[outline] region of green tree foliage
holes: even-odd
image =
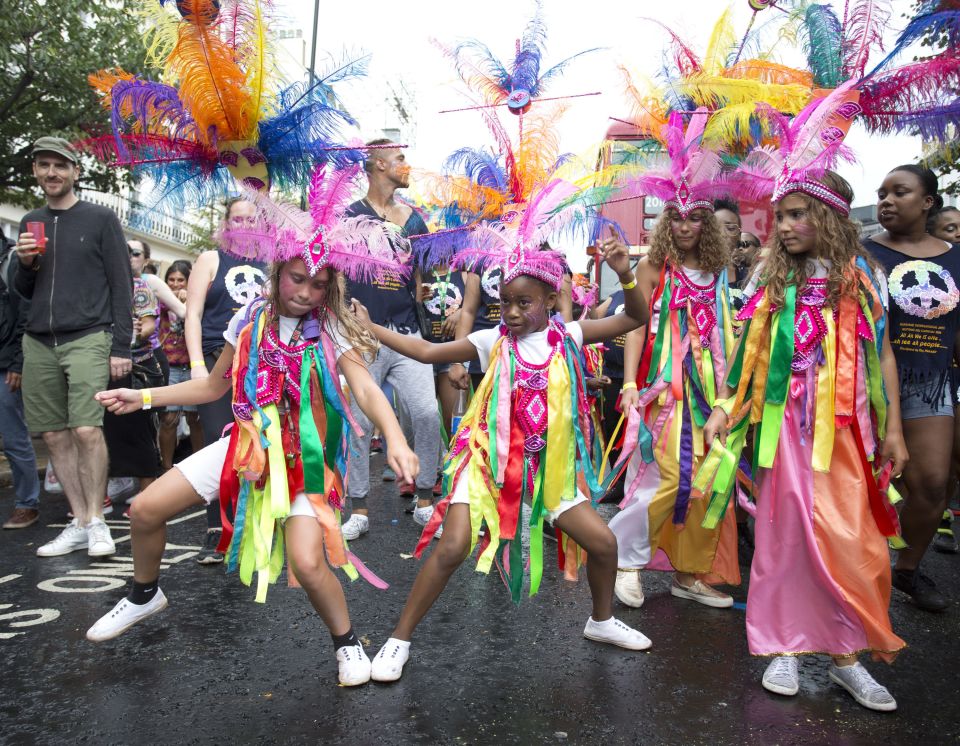
[[[960,137],[960,122],[953,122],[953,128],[952,139],[942,143],[933,142],[928,144],[929,149],[925,154],[922,163],[933,170],[938,174],[941,191],[951,194],[960,194],[960,145],[958,141]],[[945,31],[937,35],[932,34],[923,40],[922,45],[930,48],[937,54],[947,47],[949,43],[948,35]],[[926,7],[930,4],[921,0],[914,0],[913,8],[910,17],[915,16],[922,6]],[[960,95],[960,91],[954,91],[954,95]]]
[[[88,74],[102,68],[121,67],[135,73],[143,69],[144,54],[135,8],[139,3],[122,0],[21,0],[0,22],[0,195],[0,201],[30,206],[37,203],[39,195],[31,171],[30,145],[41,135],[55,134],[74,140],[109,132],[109,119],[87,82]],[[112,192],[127,175],[90,160],[84,163],[81,186]]]

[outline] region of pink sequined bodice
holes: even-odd
[[[827,278],[811,278],[797,296],[795,310],[794,353],[791,365],[793,372],[802,372],[816,362],[819,355],[820,346],[828,331],[822,311],[827,299]]]
[[[670,308],[676,310],[688,307],[688,324],[696,329],[703,347],[710,346],[710,336],[717,324],[716,305],[716,281],[715,277],[708,285],[700,285],[693,282],[681,268],[672,270],[672,276],[676,281],[670,300]]]

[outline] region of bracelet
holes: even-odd
[[[632,280],[627,283],[620,282],[622,290],[631,290],[637,286],[637,280],[635,275]]]
[[[195,368],[197,368],[203,366],[205,367],[205,362],[202,360],[194,360],[190,361],[190,368],[191,370]]]
[[[630,381],[623,384],[621,389],[622,391],[631,390],[637,390],[638,386],[635,382]]]
[[[145,389],[141,389],[142,404],[141,410],[147,410],[151,409],[152,405],[152,394],[149,388]]]

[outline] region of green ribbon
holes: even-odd
[[[304,482],[304,489],[308,493],[325,495],[327,491],[325,483],[325,453],[312,411],[312,388],[310,384],[310,372],[316,361],[316,347],[310,346],[304,351],[301,366],[300,384],[301,398],[299,417],[299,424]],[[328,442],[331,429],[328,425]],[[330,414],[330,408],[327,408],[328,419]]]
[[[664,333],[665,324],[669,325],[670,300],[672,293],[672,276],[668,273],[661,299],[657,331],[654,344],[650,367],[647,378],[647,384],[652,383],[658,374],[664,341]],[[664,365],[663,378],[668,382],[672,380],[671,365]]]

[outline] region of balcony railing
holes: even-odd
[[[171,215],[155,208],[151,208],[136,200],[125,196],[100,192],[92,190],[83,190],[82,198],[95,204],[107,207],[114,211],[124,227],[163,240],[183,249],[195,239],[197,232],[197,227],[189,222]]]

